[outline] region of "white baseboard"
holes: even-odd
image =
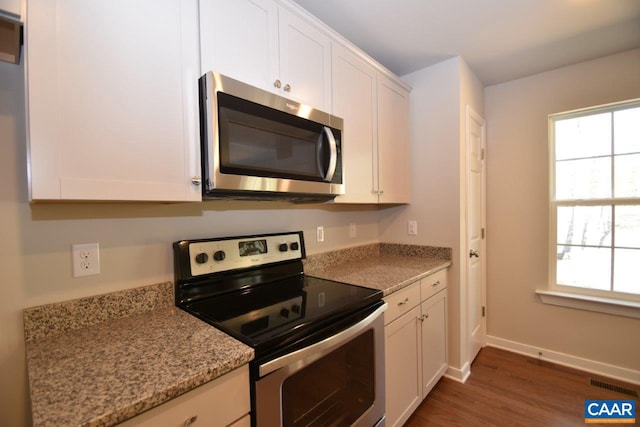
[[[550,362],[614,379],[629,383],[640,385],[640,371],[633,370],[603,363],[541,348],[504,339],[493,336],[486,336],[486,345],[498,348]]]
[[[463,365],[462,369],[459,369],[449,366],[444,374],[444,376],[448,378],[461,383],[465,383],[471,373],[469,364],[468,362]]]

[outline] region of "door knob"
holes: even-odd
[[[475,250],[470,250],[469,256],[470,258],[473,257],[479,257],[479,254],[477,250],[473,251]]]

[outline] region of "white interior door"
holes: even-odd
[[[466,110],[466,154],[467,158],[466,175],[467,184],[466,188],[467,214],[467,246],[469,251],[467,262],[467,276],[469,348],[469,361],[472,362],[484,344],[486,323],[484,318],[485,310],[484,268],[485,262],[484,226],[485,222],[485,178],[484,163],[485,141],[485,121],[467,105]]]

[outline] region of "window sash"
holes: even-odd
[[[630,108],[640,107],[640,99],[598,107],[583,109],[565,113],[554,114],[549,116],[549,244],[549,289],[553,291],[569,292],[623,300],[640,301],[640,294],[618,292],[613,290],[614,282],[615,251],[626,247],[616,246],[615,235],[615,206],[640,206],[640,197],[615,197],[615,171],[614,166],[616,155],[613,146],[615,142],[613,133],[611,141],[612,145],[611,153],[603,156],[599,155],[594,157],[611,159],[611,197],[600,198],[568,199],[556,199],[556,170],[555,125],[557,121],[605,113],[611,113]],[[567,246],[583,248],[604,248],[610,250],[608,290],[596,289],[585,287],[559,284],[557,279],[558,257],[558,246]],[[590,244],[580,245],[563,245],[558,242],[558,209],[562,207],[573,207],[605,206],[612,207],[611,228],[611,240],[609,244],[602,246]],[[579,159],[587,159],[591,157],[579,157]],[[570,160],[563,158],[560,162]],[[613,122],[613,113],[611,118]]]

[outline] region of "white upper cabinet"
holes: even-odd
[[[31,199],[36,200],[115,200],[184,201],[201,199],[201,189],[190,181],[200,175],[197,109],[198,47],[197,0],[133,0],[123,3],[88,0],[30,0],[28,5],[27,48],[28,118]]]
[[[334,42],[332,69],[333,113],[344,118],[345,124],[343,139],[343,163],[345,171],[345,195],[336,198],[334,203],[409,203],[411,194],[410,179],[411,174],[409,128],[409,92],[407,88],[378,71],[358,54]]]
[[[376,71],[372,66],[354,53],[338,44],[334,44],[332,61],[333,114],[343,118],[344,124],[342,147],[345,186],[346,194],[336,198],[335,203],[377,203],[378,195],[374,190],[374,177],[377,171],[377,158]]]
[[[201,76],[209,71],[215,71],[252,85],[272,91],[274,82],[279,77],[278,30],[278,7],[272,0],[200,0]]]
[[[330,111],[331,107],[331,42],[330,38],[308,22],[300,18],[284,8],[280,8],[279,12],[280,48],[280,73],[282,87],[286,94],[282,95],[325,111]]]
[[[269,0],[200,0],[201,62],[201,74],[210,71],[215,71],[233,78],[325,111],[329,111],[331,107],[331,39],[310,21],[305,20],[292,11]]]
[[[379,74],[377,99],[378,113],[378,178],[376,191],[379,193],[379,203],[409,203],[411,198],[411,169],[409,117],[409,95],[408,91],[386,76]]]
[[[21,0],[0,0],[0,15],[4,14],[8,14],[11,18],[16,18],[21,16]]]

